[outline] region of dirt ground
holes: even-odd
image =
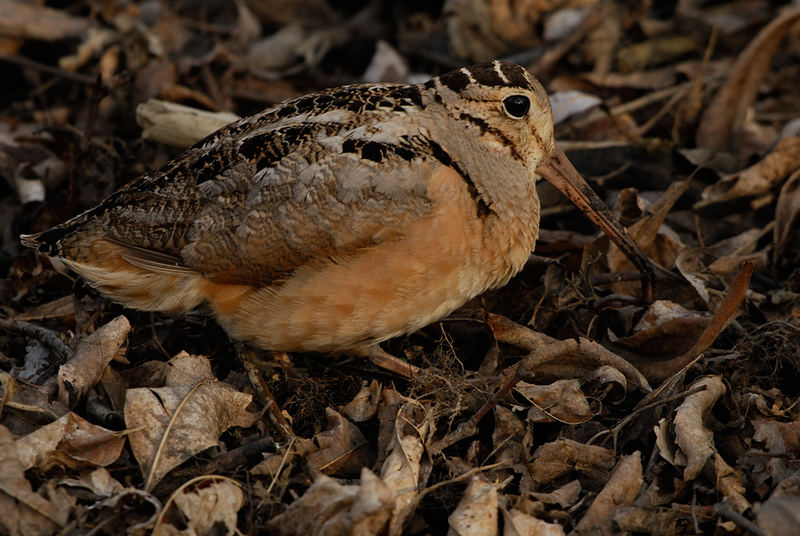
[[[434,2],[367,0],[110,1],[0,2],[0,521],[0,534],[175,534],[430,535],[689,534],[791,536],[800,533],[800,14],[796,2],[614,2],[603,0],[449,0]],[[557,142],[650,258],[662,268],[646,301],[638,271],[585,216],[548,183],[540,183],[541,229],[534,256],[507,286],[481,295],[438,323],[383,344],[384,349],[422,369],[410,380],[376,369],[366,359],[258,352],[232,341],[203,308],[177,316],[124,309],[79,280],[55,272],[47,257],[21,245],[18,235],[43,231],[93,206],[133,178],[163,165],[219,125],[319,89],[354,83],[419,83],[452,69],[495,59],[517,62],[538,77],[551,95]],[[193,119],[169,130],[170,104],[184,105],[178,120]]]

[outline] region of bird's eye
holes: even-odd
[[[529,98],[523,95],[512,95],[503,99],[503,105],[507,114],[513,118],[520,119],[526,115],[530,107],[530,102]]]

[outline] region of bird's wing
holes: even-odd
[[[420,131],[391,127],[398,124],[396,114],[406,114],[393,98],[394,110],[374,110],[365,122],[363,110],[333,107],[327,112],[297,116],[297,103],[294,114],[283,120],[280,116],[285,107],[231,124],[154,173],[138,178],[95,208],[65,224],[56,238],[61,240],[60,254],[70,256],[70,237],[81,237],[80,227],[102,229],[103,238],[125,247],[124,260],[142,269],[172,273],[191,270],[219,282],[268,284],[308,263],[340,258],[402,234],[405,226],[429,212],[431,200],[426,195],[427,178],[447,163]],[[81,247],[77,238],[72,247]]]

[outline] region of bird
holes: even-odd
[[[651,270],[649,262],[555,144],[550,103],[544,87],[525,68],[502,60],[449,71],[420,84],[361,84],[341,86],[294,98],[220,128],[162,167],[134,179],[94,207],[44,232],[21,236],[22,243],[49,257],[57,269],[78,274],[105,296],[132,309],[181,314],[204,304],[233,339],[265,350],[364,355],[382,367],[406,376],[415,368],[383,351],[378,343],[417,330],[445,316],[484,291],[504,285],[524,266],[535,246],[541,214],[536,182],[541,176],[553,183],[592,218],[644,273]]]

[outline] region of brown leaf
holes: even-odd
[[[773,262],[778,263],[781,255],[792,239],[797,239],[797,231],[800,226],[800,169],[789,177],[782,187],[777,202],[775,212],[775,224],[773,232]]]
[[[641,458],[641,453],[637,451],[620,459],[603,490],[599,493],[575,528],[575,533],[579,535],[611,535],[617,533],[612,520],[614,514],[618,507],[632,504],[640,491],[643,481]]]
[[[503,536],[564,536],[564,530],[561,525],[554,523],[549,523],[515,509],[509,510],[502,508],[501,511],[504,519],[503,528]]]
[[[361,485],[341,485],[335,480],[323,475],[319,476],[303,495],[292,503],[284,512],[271,519],[265,526],[267,533],[283,536],[368,536],[381,533],[389,518],[394,504],[394,497],[392,492],[383,481],[365,467],[361,473]]]
[[[53,534],[58,528],[66,525],[70,512],[70,502],[61,494],[55,494],[49,499],[33,491],[24,474],[25,468],[19,457],[13,436],[6,427],[0,425],[0,509],[3,513],[0,517],[0,530],[14,536],[32,536]]]
[[[392,438],[387,450],[387,456],[381,467],[381,477],[386,484],[395,494],[395,506],[391,523],[392,527],[402,526],[404,520],[405,508],[417,494],[419,489],[424,486],[430,469],[423,467],[424,447],[432,430],[432,418],[429,411],[420,403],[411,399],[405,399],[403,405],[397,410],[393,430]]]
[[[528,418],[531,422],[551,422],[556,421],[571,424],[576,424],[590,420],[595,414],[580,387],[580,382],[576,379],[564,379],[545,385],[537,385],[525,382],[519,382],[514,389],[531,402],[534,406],[529,413]]]
[[[798,528],[800,525],[800,496],[794,495],[773,498],[767,501],[757,510],[756,521],[759,527],[762,528],[767,536],[796,536]]]
[[[716,451],[713,438],[713,432],[707,428],[704,422],[717,400],[725,393],[726,387],[719,376],[708,376],[695,381],[689,389],[704,386],[705,390],[689,395],[676,410],[674,419],[675,441],[680,448],[676,460],[676,464],[685,466],[684,473],[684,480],[693,480],[699,475],[705,465]]]
[[[614,464],[614,455],[611,450],[592,445],[587,445],[567,439],[562,439],[541,445],[534,453],[534,460],[530,465],[530,471],[534,480],[541,484],[546,484],[574,471],[591,474],[604,473],[611,470]]]
[[[73,469],[88,466],[108,466],[118,459],[124,444],[124,435],[114,432],[88,422],[76,414],[70,412],[57,420],[17,440],[16,444],[20,462],[26,470],[35,466],[44,471],[54,466],[65,466]]]
[[[77,36],[89,27],[89,20],[85,18],[72,16],[62,9],[54,9],[33,3],[19,2],[11,0],[0,0],[0,12],[4,14],[0,19],[0,35],[29,39],[34,39],[48,41],[56,41]]]
[[[706,187],[702,193],[702,199],[694,205],[695,210],[709,205],[739,198],[761,194],[766,192],[800,167],[800,137],[792,136],[779,141],[772,151],[757,163],[743,170],[724,177],[715,183]]]
[[[123,491],[124,487],[119,481],[112,477],[110,472],[102,466],[89,472],[82,472],[78,478],[65,478],[59,480],[59,485],[87,490],[99,498],[107,498]]]
[[[328,430],[316,434],[314,439],[320,450],[307,456],[307,461],[318,470],[327,475],[339,474],[344,475],[358,474],[361,468],[371,464],[370,451],[366,448],[367,442],[360,430],[340,414],[331,408],[326,408],[326,415],[329,426]]]
[[[105,368],[115,356],[125,342],[131,329],[131,325],[125,316],[121,315],[99,328],[92,334],[81,340],[71,359],[59,368],[58,377],[58,383],[59,389],[58,398],[61,403],[69,407],[74,407],[85,395],[91,388],[99,382]]]
[[[780,43],[788,33],[796,21],[800,19],[800,10],[790,10],[762,29],[739,56],[731,69],[727,79],[703,114],[695,138],[698,146],[717,150],[726,148],[732,138],[737,136],[747,113],[756,97],[759,86],[770,66],[771,58]]]
[[[190,486],[185,485],[175,491],[166,504],[163,512],[153,531],[153,536],[165,536],[177,534],[205,534],[216,533],[235,534],[237,530],[237,521],[238,511],[245,505],[245,495],[241,486],[236,481],[217,475],[208,475],[192,481]],[[176,526],[168,522],[169,518],[175,518]]]
[[[340,408],[340,412],[354,422],[363,422],[368,420],[375,416],[381,396],[382,389],[380,384],[375,380],[368,385],[364,383],[359,392],[349,403]]]
[[[449,525],[448,536],[493,536],[498,534],[498,499],[497,488],[492,483],[488,482],[482,476],[473,476],[461,500],[454,511],[450,515],[448,519]]]
[[[127,394],[124,412],[126,425],[131,432],[129,437],[132,449],[145,479],[145,490],[149,490],[172,469],[193,455],[216,444],[220,434],[232,426],[248,427],[254,423],[258,416],[245,411],[252,397],[236,390],[226,384],[207,379],[198,382],[192,387],[182,386],[130,389]]]

